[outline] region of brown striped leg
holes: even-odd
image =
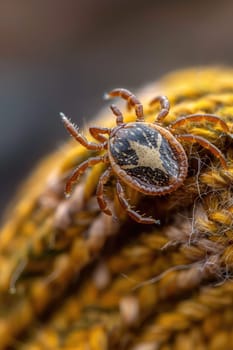
[[[76,126],[62,113],[61,114],[62,120],[66,129],[72,137],[86,148],[90,150],[102,150],[106,148],[107,141],[104,142],[99,144],[91,142],[90,142],[81,134]]]
[[[148,217],[144,217],[132,209],[131,210],[130,205],[127,200],[122,186],[119,181],[117,181],[116,186],[116,191],[118,199],[122,207],[132,219],[139,223],[146,224],[155,224],[159,223],[159,220],[156,220]]]
[[[105,171],[101,176],[98,183],[96,192],[97,198],[98,203],[101,210],[106,214],[111,216],[112,214],[111,210],[109,209],[108,204],[104,197],[104,186],[107,182],[112,174],[111,167],[105,170]]]
[[[186,141],[192,143],[197,143],[201,145],[204,148],[210,151],[214,156],[218,158],[221,163],[221,164],[226,170],[228,167],[225,158],[221,151],[215,146],[207,140],[205,138],[195,135],[189,134],[185,134],[183,135],[177,135],[176,138],[180,141]]]
[[[105,142],[109,139],[101,134],[107,134],[109,135],[111,131],[109,128],[99,127],[90,127],[89,130],[90,134],[97,140],[103,143],[104,142]]]
[[[106,95],[107,98],[112,97],[121,97],[127,101],[128,105],[129,105],[135,108],[135,112],[137,117],[136,121],[144,121],[143,107],[141,103],[134,94],[132,94],[129,90],[121,88],[119,88],[111,91],[107,94]]]
[[[117,107],[118,106],[112,105],[110,107],[113,113],[117,118],[116,119],[116,124],[118,125],[122,125],[124,123],[123,116],[121,112]]]
[[[169,112],[170,108],[170,104],[168,98],[166,96],[160,95],[162,96],[156,96],[149,104],[149,105],[153,105],[158,102],[160,103],[161,107],[161,109],[159,113],[156,118],[155,122],[160,121],[161,121],[166,117]]]
[[[99,157],[94,157],[90,158],[83,162],[76,168],[71,176],[68,180],[65,187],[65,193],[68,198],[70,194],[72,189],[73,184],[77,182],[80,176],[85,172],[87,168],[99,163],[100,162],[108,163],[108,158],[105,156],[97,156]]]
[[[180,118],[178,119],[169,126],[171,130],[172,129],[175,129],[185,125],[190,122],[210,122],[217,125],[218,124],[224,132],[228,133],[229,131],[228,124],[227,126],[226,122],[216,115],[210,114],[192,114]]]

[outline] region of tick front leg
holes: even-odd
[[[83,162],[76,168],[71,176],[68,180],[65,187],[65,193],[68,198],[70,196],[73,184],[77,182],[80,176],[85,172],[87,168],[92,166],[101,162],[108,163],[108,158],[105,156],[97,156],[99,157],[94,157],[90,158]]]
[[[112,213],[108,206],[108,204],[104,197],[104,186],[107,182],[112,174],[111,167],[109,167],[101,176],[98,183],[96,192],[97,198],[98,203],[101,210],[106,214],[110,216],[112,215]]]
[[[107,144],[108,138],[102,135],[104,134],[108,134],[108,136],[111,132],[112,131],[108,128],[98,127],[90,127],[89,130],[90,134],[97,140],[103,143],[104,142],[106,143],[106,147],[107,149]]]
[[[201,145],[204,148],[210,151],[214,156],[218,158],[221,163],[223,167],[223,168],[228,169],[228,168],[225,157],[219,149],[207,140],[205,138],[195,135],[189,134],[185,134],[183,135],[177,135],[176,138],[180,141],[184,141],[192,143],[197,143]]]
[[[162,96],[156,96],[149,104],[150,106],[156,104],[158,102],[160,103],[161,109],[154,122],[161,121],[166,117],[169,112],[170,108],[170,104],[168,98],[166,96],[160,95]]]
[[[72,137],[86,148],[89,150],[101,150],[106,149],[107,145],[107,141],[104,142],[99,144],[91,142],[90,142],[81,134],[76,126],[62,113],[60,113],[63,122],[65,127],[69,133]]]
[[[139,223],[146,224],[158,224],[160,220],[156,220],[148,217],[144,217],[131,208],[125,196],[125,193],[121,184],[119,181],[117,181],[116,186],[116,191],[118,199],[122,207],[132,219]]]
[[[137,117],[136,121],[144,121],[143,107],[141,103],[134,94],[132,94],[129,90],[121,88],[119,88],[111,91],[107,94],[106,95],[105,94],[106,98],[113,97],[121,97],[127,101],[128,105],[129,105],[135,108],[135,112]]]
[[[110,107],[113,113],[117,118],[116,119],[116,124],[118,125],[122,125],[124,122],[123,115],[119,109],[116,107],[118,106],[112,105]]]

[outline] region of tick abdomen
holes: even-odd
[[[109,141],[111,154],[114,160],[127,174],[136,178],[141,182],[152,185],[165,186],[173,179],[179,177],[179,168],[177,159],[173,149],[161,133],[149,124],[139,122],[137,123],[130,123],[119,129],[111,136]]]

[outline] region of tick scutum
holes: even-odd
[[[121,169],[125,171],[127,175],[131,176],[139,182],[147,186],[149,185],[156,186],[165,186],[169,184],[172,179],[176,179],[179,175],[179,167],[176,155],[173,149],[165,138],[156,128],[153,124],[138,122],[136,123],[129,123],[118,129],[114,134],[110,136],[109,145],[111,155],[114,161]]]

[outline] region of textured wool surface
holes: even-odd
[[[190,69],[176,72],[142,88],[137,95],[143,103],[146,121],[152,122],[159,110],[158,105],[149,107],[149,101],[158,94],[168,95],[171,105],[170,113],[163,122],[164,128],[178,118],[195,113],[214,113],[227,123],[230,132],[225,132],[220,124],[204,121],[181,124],[179,132],[202,136],[221,150],[227,161],[228,169],[223,169],[219,159],[199,145],[184,143],[189,162],[188,177],[179,189],[163,197],[152,197],[135,194],[127,188],[127,195],[130,201],[140,212],[160,219],[161,225],[142,225],[130,220],[116,199],[114,177],[106,187],[106,194],[118,217],[118,221],[100,212],[95,195],[96,184],[106,165],[97,165],[89,170],[74,187],[73,193],[69,199],[64,199],[64,185],[73,168],[93,154],[72,139],[41,162],[24,184],[6,213],[0,235],[0,349],[43,350],[99,350],[115,349],[148,350],[166,349],[199,350],[233,349],[233,232],[232,228],[233,214],[232,188],[233,176],[233,145],[232,141],[233,117],[233,70],[224,67]],[[110,110],[104,109],[90,125],[115,127],[115,119]],[[119,105],[127,122],[135,120],[134,110],[128,110],[122,101]],[[91,138],[86,130],[86,138]]]

